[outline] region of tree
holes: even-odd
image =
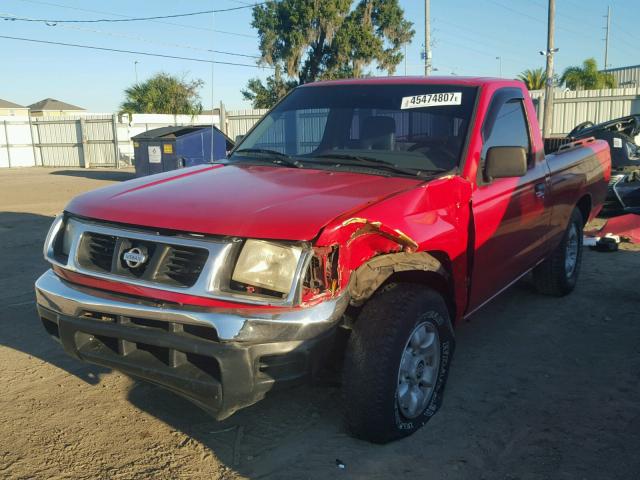
[[[291,89],[297,86],[297,82],[293,80],[282,80],[281,69],[280,65],[276,65],[274,75],[267,78],[265,86],[258,78],[248,80],[247,89],[242,91],[244,98],[252,102],[254,108],[270,108]]]
[[[125,90],[125,99],[120,108],[123,113],[149,113],[184,114],[195,115],[201,113],[202,107],[198,91],[205,83],[199,79],[191,81],[161,72],[141,83],[136,83]]]
[[[525,70],[518,75],[518,79],[525,83],[528,90],[540,90],[545,88],[546,76],[546,71],[540,67],[536,69],[529,69]]]
[[[561,80],[570,90],[591,89],[616,88],[616,83],[615,78],[609,73],[598,71],[596,59],[590,58],[583,62],[581,67],[576,66],[568,67],[562,74]]]
[[[251,100],[256,108],[270,107],[292,88],[300,84],[326,79],[357,77],[364,75],[367,67],[375,63],[377,69],[392,74],[403,58],[402,46],[410,41],[414,34],[412,23],[404,18],[404,12],[397,0],[333,0],[312,1],[305,0],[268,0],[264,4],[254,7],[252,26],[258,30],[260,41],[261,63],[275,68],[275,73],[264,83],[258,79],[251,79],[242,93],[245,99]]]

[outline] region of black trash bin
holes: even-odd
[[[134,144],[134,160],[136,176],[139,177],[196,165],[225,158],[228,151],[233,148],[234,142],[218,129],[209,125],[187,126],[163,127],[147,131],[132,137]],[[213,131],[213,156],[211,152],[211,139]]]

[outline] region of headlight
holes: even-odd
[[[76,223],[72,221],[60,214],[56,217],[49,230],[44,246],[44,255],[47,260],[59,263],[66,264],[71,248],[75,233]]]
[[[263,288],[282,293],[290,293],[293,281],[302,252],[300,247],[283,245],[261,240],[246,240],[238,259],[231,280],[249,285]]]
[[[60,230],[63,225],[63,220],[64,218],[62,214],[58,214],[60,215],[56,216],[49,230],[44,244],[43,253],[46,259],[52,258],[54,254],[54,242]]]
[[[64,228],[62,234],[63,236],[61,241],[59,244],[61,249],[60,253],[63,255],[68,257],[70,253],[72,242],[76,235],[76,231],[77,223],[67,219],[64,224]]]

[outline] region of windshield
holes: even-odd
[[[369,169],[384,168],[400,174],[415,174],[419,172],[437,172],[450,170],[459,164],[476,96],[476,88],[455,85],[413,84],[395,85],[329,85],[297,88],[261,120],[259,124],[246,136],[231,156],[231,160],[243,160],[270,157],[277,163],[298,166],[336,165],[365,166]]]

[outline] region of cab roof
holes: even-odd
[[[492,84],[502,86],[520,86],[524,85],[521,81],[501,78],[487,77],[438,76],[431,76],[427,77],[421,76],[391,76],[389,77],[378,77],[358,78],[334,80],[320,81],[302,85],[302,87],[327,86],[334,85],[374,85],[421,84],[442,84],[472,86],[483,86],[488,84]]]

